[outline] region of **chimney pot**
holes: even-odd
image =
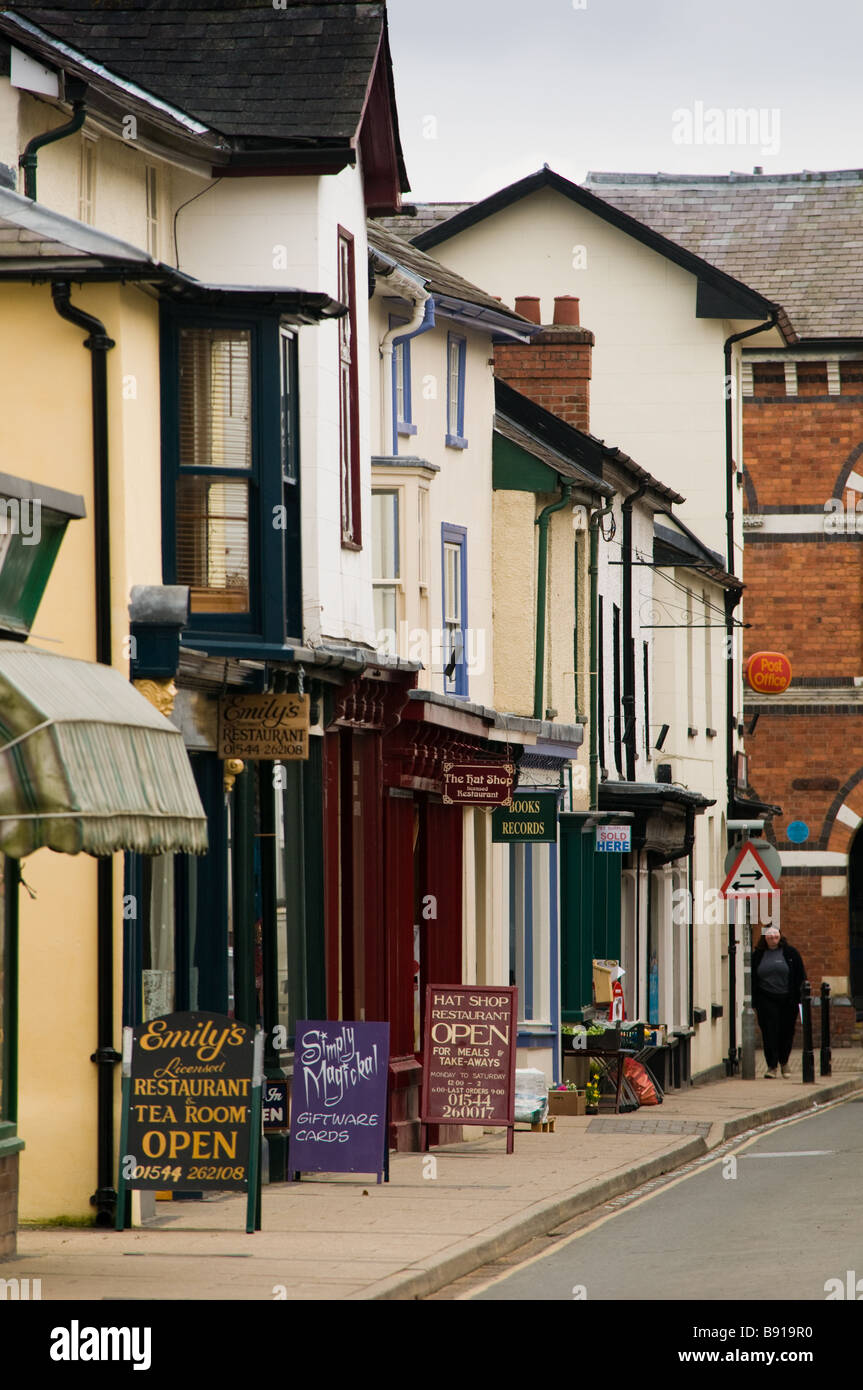
[[[554,324],[558,325],[579,326],[580,322],[579,311],[579,298],[568,295],[555,296]]]
[[[540,298],[533,296],[518,296],[515,300],[515,312],[534,323],[541,324]]]

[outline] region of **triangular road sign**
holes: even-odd
[[[727,898],[757,898],[761,894],[779,892],[779,886],[768,869],[764,861],[750,842],[746,842],[742,846],[720,890],[721,895]]]

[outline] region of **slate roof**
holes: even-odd
[[[405,214],[378,218],[379,224],[406,239],[411,240],[441,223],[473,206],[470,202],[434,202],[406,206]]]
[[[779,328],[787,343],[795,341],[795,327],[783,304],[758,290],[750,279],[746,281],[664,230],[651,226],[646,219],[646,211],[636,204],[635,211],[619,205],[603,191],[601,196],[590,187],[579,185],[557,173],[546,164],[539,170],[474,203],[462,204],[424,204],[415,206],[414,216],[423,223],[424,229],[414,234],[413,239],[423,250],[430,250],[453,236],[540,190],[551,189],[687,270],[712,290],[724,304],[723,318],[764,318],[775,311]],[[397,225],[395,218],[388,218],[387,226]]]
[[[72,0],[14,2],[6,8],[108,68],[114,74],[137,84],[225,135],[270,140],[275,144],[321,142],[343,143],[355,137],[361,119],[375,59],[385,28],[385,5],[377,0],[358,0],[354,3],[285,0],[285,8],[275,8],[270,0]]]
[[[519,391],[498,376],[495,381],[496,418],[503,417],[519,426],[537,442],[546,444],[557,453],[577,463],[598,479],[605,479],[605,465],[616,467],[637,483],[642,483],[666,504],[684,503],[685,498],[652,475],[615,446],[609,446],[601,439],[568,423]],[[558,464],[550,463],[551,467],[558,468]]]
[[[863,337],[863,170],[853,170],[765,175],[732,174],[711,176],[690,175],[590,173],[586,184],[607,201],[784,306],[802,342],[807,339]]]
[[[538,327],[505,305],[501,300],[490,295],[391,231],[378,220],[369,220],[368,225],[368,246],[373,259],[376,251],[422,278],[428,290],[433,294],[476,305],[512,320],[514,328],[524,328],[526,332],[536,332]],[[396,217],[387,222],[398,222]]]

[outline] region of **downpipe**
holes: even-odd
[[[107,352],[115,346],[102,321],[71,304],[69,282],[52,283],[52,301],[59,316],[87,332],[83,346],[91,353],[91,383],[93,450],[93,493],[97,662],[111,666],[112,645],[110,574],[109,475],[107,371]],[[97,860],[97,1047],[90,1060],[98,1066],[97,1117],[97,1189],[89,1201],[96,1209],[96,1225],[113,1226],[117,1196],[114,1186],[114,1067],[122,1060],[113,1043],[114,1013],[114,983],[113,856],[105,856]]]

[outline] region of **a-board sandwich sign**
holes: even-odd
[[[306,1172],[347,1172],[376,1173],[379,1183],[387,1168],[387,1088],[389,1064],[389,1023],[344,1021],[302,1021],[297,1026],[291,1105],[291,1118],[288,1162],[291,1175]]]
[[[507,1152],[512,1152],[517,1024],[517,988],[455,985],[428,985],[426,991],[421,1118],[422,1124],[466,1124],[508,1127]]]
[[[226,1016],[199,1012],[181,1012],[150,1020],[134,1029],[121,1172],[126,1188],[169,1190],[248,1190],[253,1131],[254,1029]]]

